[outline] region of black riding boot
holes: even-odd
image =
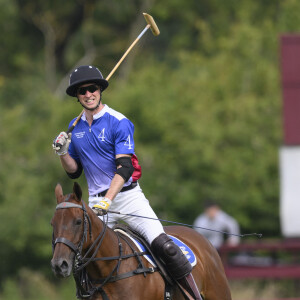
[[[165,263],[167,270],[172,278],[174,279],[185,288],[186,288],[191,295],[196,299],[202,299],[199,292],[194,280],[189,280],[193,278],[191,272],[192,270],[192,266],[186,257],[182,252],[179,247],[175,244],[171,238],[164,233],[155,238],[151,244],[151,248],[156,256],[160,257],[163,262]]]

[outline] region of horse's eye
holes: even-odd
[[[80,218],[76,219],[75,224],[76,225],[81,225],[82,224],[82,220],[83,219]]]

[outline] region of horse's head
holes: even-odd
[[[87,221],[88,217],[86,211],[86,207],[83,201],[81,201],[82,193],[80,186],[75,181],[73,188],[73,194],[63,195],[63,191],[60,184],[56,185],[55,192],[57,203],[56,210],[51,222],[53,229],[53,257],[51,261],[52,269],[56,276],[61,277],[65,277],[70,276],[73,266],[75,255],[81,252],[83,244],[87,234],[87,226],[89,226]]]

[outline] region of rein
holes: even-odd
[[[239,234],[235,234],[218,230],[197,226],[192,225],[179,222],[172,221],[159,218],[155,218],[144,216],[133,214],[124,213],[116,211],[113,211],[109,210],[108,213],[120,214],[121,215],[139,217],[137,218],[142,218],[154,220],[157,220],[161,222],[165,222],[174,224],[179,225],[185,226],[193,228],[197,228],[205,230],[210,231],[216,232],[228,235],[241,237],[241,238],[249,236],[255,236],[259,238],[262,238],[262,234],[261,233],[257,233]]]
[[[77,289],[77,295],[81,298],[89,298],[96,292],[100,292],[104,300],[108,300],[108,297],[103,288],[106,283],[113,282],[136,275],[143,273],[146,278],[146,273],[152,273],[158,270],[152,267],[148,268],[145,267],[140,257],[146,253],[144,252],[137,252],[124,237],[117,234],[119,250],[119,256],[105,257],[96,257],[104,238],[108,226],[107,225],[108,215],[103,223],[104,225],[102,231],[95,240],[86,252],[84,256],[82,256],[83,243],[87,241],[88,231],[90,239],[92,239],[92,228],[91,221],[86,209],[86,205],[84,201],[81,201],[82,205],[76,204],[68,201],[71,195],[69,194],[66,200],[60,203],[56,206],[56,210],[74,208],[79,208],[83,210],[83,218],[84,222],[82,239],[77,246],[69,240],[63,237],[57,237],[53,243],[53,252],[57,243],[62,243],[69,247],[75,254],[75,257],[73,267],[73,277],[74,277]],[[85,267],[92,262],[101,261],[111,261],[117,259],[117,263],[110,273],[106,278],[95,280],[91,280],[88,275]],[[138,262],[138,266],[135,270],[122,274],[118,274],[122,260],[127,259],[135,256]],[[123,255],[123,246],[120,240],[120,236],[132,250],[132,254]],[[95,288],[94,284],[101,284]],[[113,275],[115,272],[117,275]]]

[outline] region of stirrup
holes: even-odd
[[[201,296],[197,286],[195,282],[192,274],[190,273],[185,277],[179,280],[177,280],[177,282],[181,291],[182,291],[186,299],[191,300],[203,300],[203,298]]]

